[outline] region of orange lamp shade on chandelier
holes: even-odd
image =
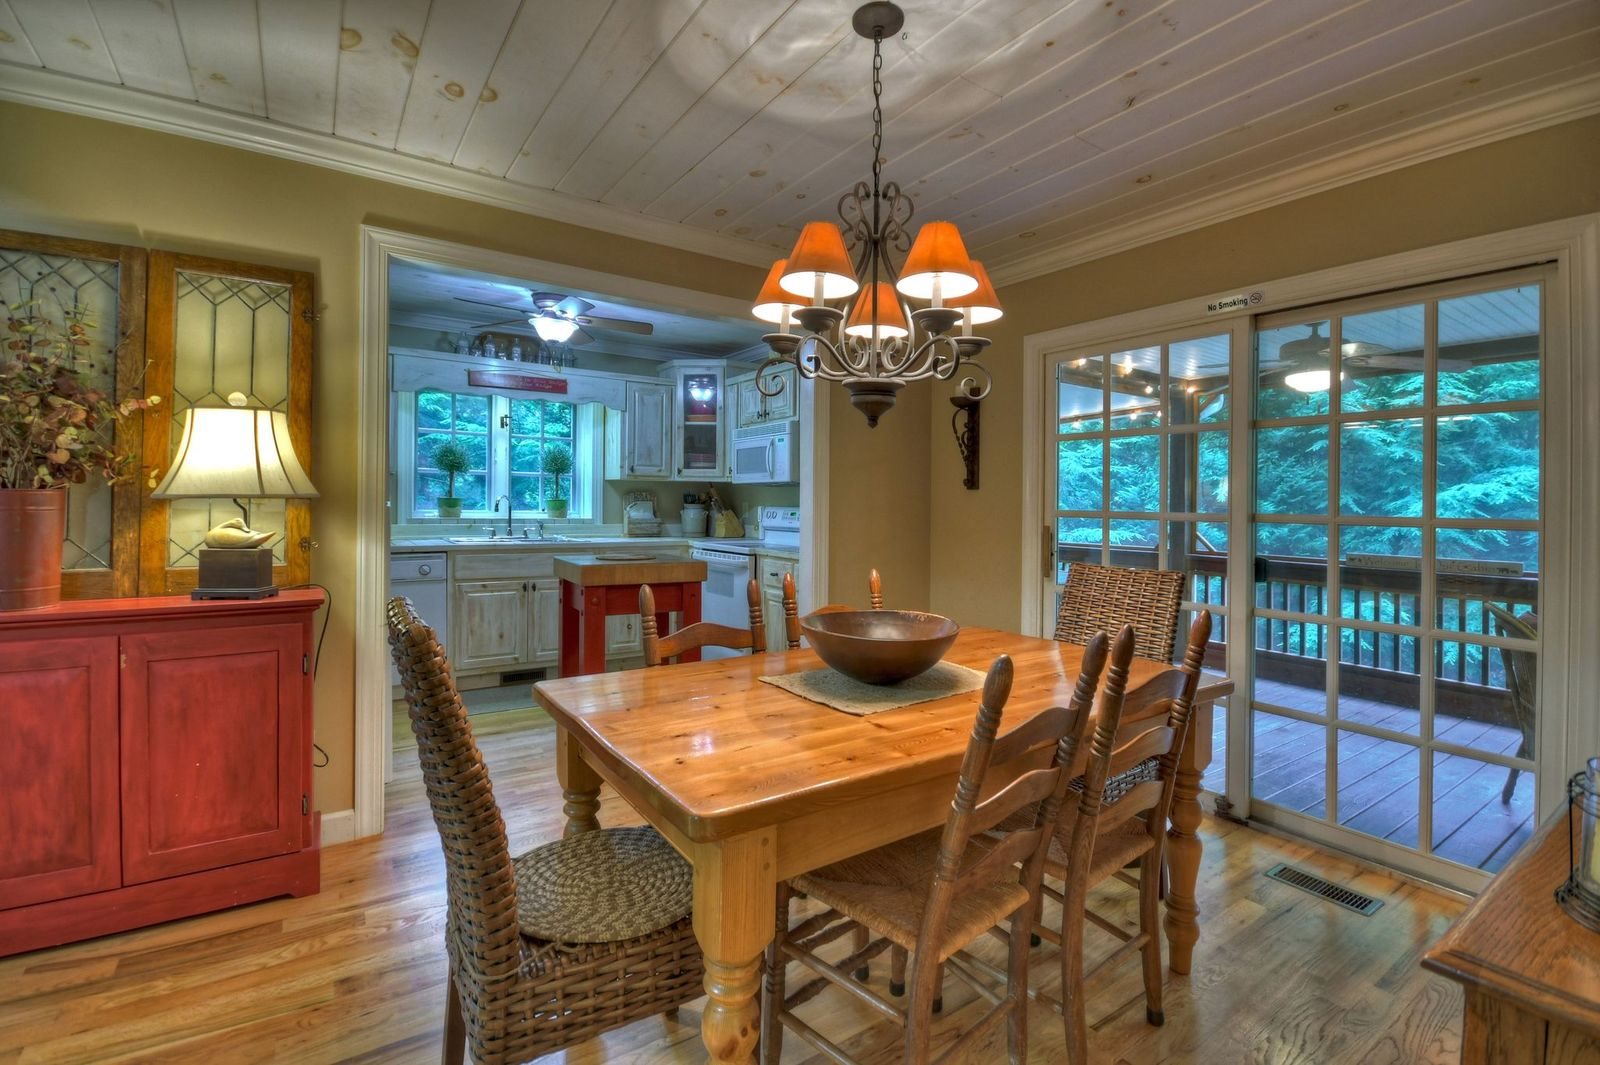
[[[873,336],[875,327],[877,336],[888,338],[905,338],[910,331],[898,297],[893,286],[885,281],[880,281],[873,287],[862,291],[855,301],[850,315],[846,322],[844,331],[847,335],[864,338]]]
[[[911,240],[913,205],[897,182],[883,180],[883,42],[898,39],[905,14],[894,2],[875,0],[860,7],[851,20],[856,33],[873,43],[873,124],[871,182],[860,181],[839,199],[839,222],[806,222],[788,257],[773,263],[751,311],[758,319],[779,324],[781,330],[764,336],[772,355],[757,373],[756,386],[766,397],[774,396],[785,387],[779,367],[793,367],[801,378],[839,383],[871,427],[895,404],[898,392],[909,383],[926,379],[957,382],[963,403],[976,403],[989,393],[993,377],[976,359],[991,341],[972,334],[972,325],[1000,317],[999,304],[986,274],[971,258],[958,227],[951,221],[927,221]],[[904,267],[897,271],[895,260],[904,253]]]

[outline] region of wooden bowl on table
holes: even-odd
[[[823,609],[801,619],[801,627],[815,651],[828,666],[845,675],[868,684],[889,685],[920,675],[938,663],[956,638],[960,626],[944,616],[916,611],[896,610],[851,610]]]

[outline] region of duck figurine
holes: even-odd
[[[256,531],[249,529],[243,518],[234,518],[220,524],[208,531],[204,539],[205,546],[213,548],[255,548],[266,544],[275,535],[270,531]]]

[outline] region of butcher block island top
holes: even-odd
[[[682,583],[687,582],[700,583],[707,578],[706,562],[668,555],[661,558],[651,551],[632,551],[619,549],[579,555],[571,554],[557,555],[554,560],[554,575],[560,579],[582,587],[597,586]]]

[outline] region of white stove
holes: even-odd
[[[762,507],[760,511],[761,538],[698,539],[690,541],[690,557],[707,563],[707,575],[702,588],[702,620],[745,629],[749,624],[748,583],[757,578],[755,557],[765,552],[797,553],[799,548],[800,512],[798,508]],[[709,659],[733,656],[736,652],[706,647],[702,657]]]

